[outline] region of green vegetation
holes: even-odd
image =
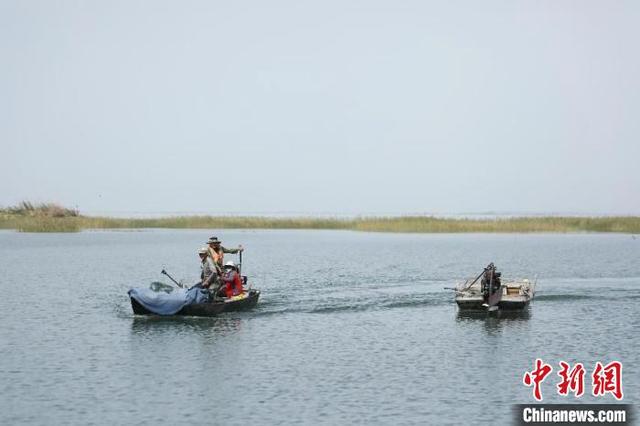
[[[640,217],[635,216],[603,217],[524,217],[485,219],[455,219],[424,216],[380,217],[363,217],[352,219],[310,218],[283,218],[224,216],[220,217],[208,216],[189,216],[158,218],[118,218],[83,216],[76,210],[69,209],[53,204],[34,205],[26,201],[17,206],[0,209],[0,229],[16,229],[22,232],[75,232],[86,229],[162,228],[189,229],[327,229],[378,232],[431,233],[464,233],[475,232],[498,233],[523,233],[546,232],[558,233],[581,232],[607,232],[640,233]]]
[[[28,201],[24,201],[15,206],[0,209],[0,228],[7,229],[16,229],[22,232],[75,232],[80,231],[82,218],[77,210],[66,208],[53,203],[48,203],[34,204]]]
[[[37,204],[27,201],[23,201],[15,206],[8,207],[0,210],[0,214],[33,217],[51,217],[55,218],[74,217],[79,217],[79,210],[66,208],[54,203],[43,203]]]
[[[352,229],[361,231],[384,232],[444,233],[467,233],[471,232],[482,233],[528,233],[543,232],[558,233],[581,232],[607,232],[640,233],[640,217],[632,216],[615,217],[611,216],[599,217],[522,217],[487,219],[457,219],[417,216],[405,216],[407,217],[384,218],[366,218],[355,220]]]

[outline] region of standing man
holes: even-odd
[[[223,272],[224,256],[225,253],[233,254],[241,252],[244,250],[241,244],[236,249],[228,249],[222,246],[220,241],[217,237],[213,236],[208,241],[208,254],[213,261],[217,271],[218,275],[221,276]]]

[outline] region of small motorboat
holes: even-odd
[[[240,311],[250,309],[256,306],[260,295],[260,290],[250,289],[239,295],[210,302],[188,304],[172,315],[184,316],[213,317],[224,312]],[[146,308],[133,297],[130,297],[132,308],[135,315],[157,315]]]
[[[485,310],[490,312],[500,310],[521,310],[527,307],[533,298],[535,293],[536,281],[532,283],[527,279],[517,280],[509,280],[501,278],[501,273],[497,269],[493,263],[484,268],[482,273],[469,283],[469,280],[455,288],[456,293],[455,300],[460,310]]]
[[[152,282],[149,288],[131,288],[128,293],[134,314],[139,315],[149,315],[213,317],[221,313],[246,310],[253,308],[257,305],[261,291],[250,288],[246,289],[248,277],[241,274],[242,256],[242,251],[239,251],[239,264],[233,266],[236,270],[242,282],[242,292],[235,296],[219,299],[212,299],[208,291],[202,288],[202,282],[189,287],[173,278],[164,268],[160,273],[166,276],[174,283],[176,287],[159,282]]]

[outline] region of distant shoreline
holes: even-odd
[[[432,216],[361,217],[351,219],[329,218],[237,216],[184,216],[153,218],[120,218],[77,215],[57,217],[37,214],[25,215],[0,212],[0,229],[10,229],[22,232],[75,232],[92,229],[139,229],[154,228],[177,229],[308,229],[347,230],[369,232],[428,233],[555,233],[600,232],[640,234],[640,216],[560,217],[550,216],[518,217],[483,219],[455,218],[443,218]]]

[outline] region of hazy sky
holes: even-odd
[[[164,212],[443,213],[497,211],[509,212],[640,213],[640,1],[172,1],[0,1],[0,205],[25,199],[60,202],[87,212]]]

